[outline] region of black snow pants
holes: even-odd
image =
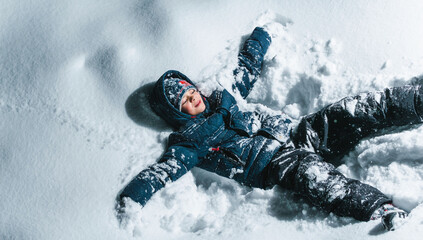
[[[265,185],[270,186],[277,185],[297,192],[307,198],[313,205],[341,216],[349,216],[362,221],[368,221],[375,210],[383,204],[392,201],[377,189],[360,181],[347,178],[337,170],[332,163],[339,164],[339,160],[355,146],[362,138],[376,136],[380,131],[395,126],[401,126],[422,123],[423,117],[423,87],[419,84],[400,87],[388,88],[381,92],[368,93],[346,98],[325,107],[319,111],[304,117],[292,133],[291,137],[293,144],[280,150],[272,159],[271,163],[267,166],[265,176]]]

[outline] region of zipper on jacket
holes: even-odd
[[[222,152],[226,157],[227,155],[227,159],[238,165],[245,166],[245,163],[235,154],[229,150],[225,149],[226,148],[216,147],[217,148],[210,147],[209,150],[210,151]]]

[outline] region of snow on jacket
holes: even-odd
[[[125,188],[120,194],[120,198],[127,197],[143,205],[149,200],[154,193],[165,186],[167,182],[175,181],[194,167],[199,167],[204,169],[235,180],[244,185],[263,188],[263,171],[279,148],[286,144],[289,138],[289,131],[291,122],[286,116],[280,115],[273,116],[261,114],[257,112],[244,112],[239,110],[235,99],[227,90],[215,91],[208,97],[203,97],[207,109],[201,114],[193,116],[184,113],[175,108],[165,96],[163,83],[166,78],[179,78],[185,80],[194,85],[190,79],[178,71],[171,70],[163,74],[157,82],[150,97],[150,104],[154,111],[177,130],[169,136],[168,148],[159,161],[139,173]],[[239,66],[234,71],[235,82],[232,87],[240,93],[243,98],[247,97],[259,75],[261,71],[263,59],[271,40],[263,28],[256,28],[246,41],[238,57]]]

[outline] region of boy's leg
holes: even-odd
[[[269,185],[277,184],[285,188],[293,190],[307,198],[314,205],[323,209],[334,213],[340,216],[348,216],[363,221],[369,221],[372,215],[382,204],[391,202],[391,200],[377,189],[371,186],[352,179],[347,178],[334,168],[332,164],[323,161],[319,155],[299,149],[292,150],[294,151],[286,150],[288,151],[278,153],[267,168],[266,183]]]
[[[414,85],[408,85],[400,87],[388,88],[381,92],[373,92],[345,98],[335,103],[329,105],[315,113],[304,117],[298,127],[293,131],[292,138],[297,147],[306,147],[303,145],[312,145],[315,151],[322,155],[326,161],[334,163],[341,158],[357,144],[362,139],[377,134],[378,131],[393,126],[402,126],[422,123],[423,117],[423,87],[418,84]]]

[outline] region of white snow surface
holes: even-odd
[[[231,73],[236,64],[236,55],[243,40],[257,25],[266,25],[274,38],[266,58],[263,74],[247,101],[239,101],[242,108],[285,113],[297,119],[345,96],[402,85],[423,72],[423,2],[419,0],[396,1],[392,0],[320,1],[303,0],[245,1],[122,1],[76,0],[64,1],[42,0],[20,1],[2,0],[0,6],[0,131],[0,239],[328,239],[420,239],[423,231],[423,127],[417,126],[411,129],[362,141],[345,159],[339,170],[348,176],[375,186],[393,198],[395,204],[411,212],[408,224],[393,232],[384,233],[378,221],[362,222],[329,214],[309,205],[292,193],[276,187],[270,190],[251,189],[197,168],[156,194],[144,208],[129,201],[128,217],[119,224],[114,211],[115,198],[121,189],[141,170],[158,160],[164,149],[170,131],[154,115],[147,119],[153,127],[135,123],[126,113],[125,103],[131,93],[139,87],[154,81],[166,70],[175,69],[185,73],[206,92],[232,83]]]

